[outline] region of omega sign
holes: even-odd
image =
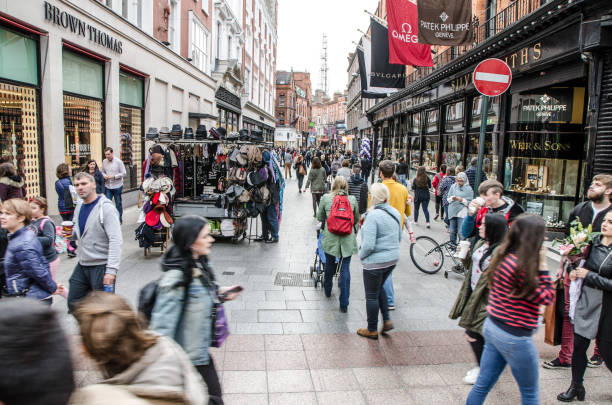
[[[412,33],[412,26],[408,23],[403,23],[401,27],[402,31],[400,34],[397,30],[392,30],[392,37],[400,40],[407,43],[414,43],[414,44],[418,43],[418,35]]]
[[[122,53],[122,42],[100,30],[90,25],[78,18],[64,11],[60,11],[58,7],[52,5],[45,1],[44,6],[45,19],[52,22],[54,24],[70,30],[73,33],[88,39],[102,46],[120,54]]]

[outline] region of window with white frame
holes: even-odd
[[[253,77],[253,95],[252,99],[253,103],[257,104],[258,102],[258,89],[259,91],[258,80],[256,73]]]
[[[168,40],[170,43],[170,47],[176,52],[180,52],[180,0],[170,0],[170,14],[168,32]]]
[[[251,90],[249,86],[250,84],[250,77],[251,73],[249,69],[250,68],[245,67],[244,84],[245,91],[248,95],[249,94],[251,93]]]
[[[258,104],[259,106],[263,105],[264,90],[263,89],[263,83],[261,83],[260,86],[260,92],[259,94],[261,95],[261,99]]]
[[[190,35],[191,45],[190,43],[192,64],[199,68],[203,72],[209,72],[209,68],[208,64],[209,60],[209,33],[205,26],[201,23],[197,17],[191,11],[192,15],[190,30]]]

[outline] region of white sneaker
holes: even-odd
[[[468,371],[463,379],[463,383],[470,385],[474,385],[478,378],[479,372],[479,366]]]

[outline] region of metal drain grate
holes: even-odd
[[[283,286],[308,287],[314,286],[314,282],[311,277],[309,273],[292,273],[278,272],[275,279],[274,285]]]

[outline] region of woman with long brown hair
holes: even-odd
[[[316,218],[318,206],[320,202],[322,196],[325,192],[326,186],[327,172],[322,166],[321,160],[317,157],[312,159],[311,170],[309,171],[307,181],[305,186],[304,191],[310,187],[312,196],[312,203],[314,214],[312,215]]]
[[[430,179],[427,175],[424,166],[418,166],[416,176],[412,183],[412,188],[415,197],[414,202],[415,206],[414,213],[414,217],[415,223],[418,223],[419,208],[421,205],[425,216],[427,228],[430,228],[430,219],[428,210],[428,206],[430,198],[430,189],[433,187]]]
[[[139,319],[124,298],[117,295],[98,291],[92,293],[80,303],[74,314],[78,322],[85,353],[95,361],[105,379],[100,384],[83,388],[75,393],[72,405],[107,403],[125,403],[120,401],[112,401],[111,398],[140,398],[150,403],[197,405],[204,405],[208,403],[202,380],[186,354],[171,338],[159,335],[144,329]]]
[[[298,182],[298,188],[300,194],[302,191],[302,187],[304,179],[307,173],[306,164],[305,166],[303,154],[302,156],[301,154],[297,156],[294,166],[295,171],[296,169],[296,174]]]
[[[479,376],[467,399],[467,405],[482,404],[507,364],[511,367],[513,375],[518,383],[523,404],[539,404],[539,374],[538,353],[532,338],[533,333],[538,326],[539,306],[551,304],[553,297],[552,280],[548,273],[546,257],[546,249],[543,245],[546,229],[544,220],[539,216],[524,214],[517,217],[502,243],[496,251],[489,267],[488,276],[490,291],[487,309],[488,316],[483,327],[485,345],[481,360]],[[539,250],[539,255],[534,253]]]

